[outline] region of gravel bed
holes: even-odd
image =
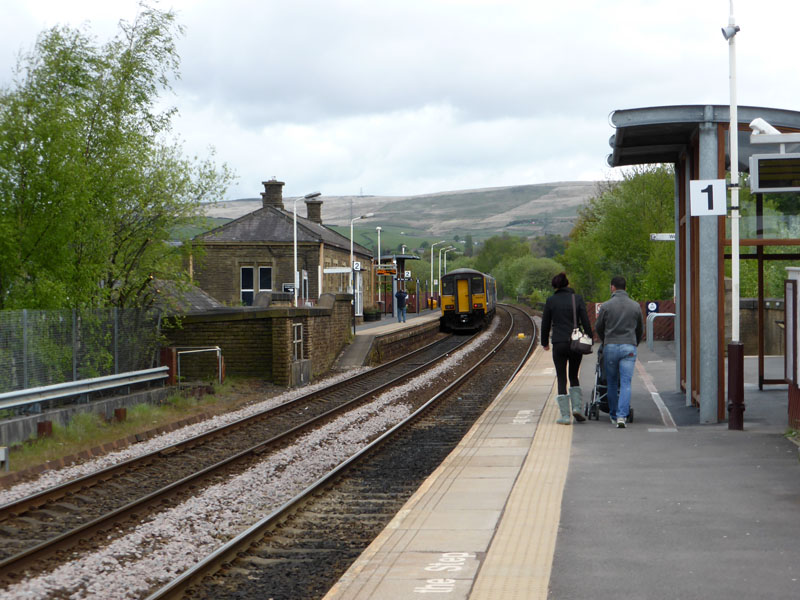
[[[265,461],[228,481],[205,489],[202,493],[178,506],[153,515],[131,532],[110,542],[107,546],[63,565],[51,572],[31,578],[7,588],[1,596],[8,599],[61,598],[73,600],[94,598],[111,600],[141,597],[150,590],[169,581],[207,555],[226,541],[285,502],[318,478],[365,446],[372,439],[411,413],[410,407],[400,402],[404,397],[437,384],[441,375],[454,369],[492,335],[499,321],[495,319],[492,326],[475,340],[428,372],[381,396],[375,402],[344,415],[322,428],[304,436],[291,446],[268,457]]]
[[[42,472],[36,479],[23,482],[0,491],[0,506],[128,460],[178,443],[211,430],[269,409],[335,383],[348,379],[370,369],[366,368],[358,368],[341,373],[311,385],[291,390],[270,398],[212,418],[160,435],[111,453],[59,469]]]

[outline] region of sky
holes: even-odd
[[[731,16],[730,0],[163,0],[153,5],[175,11],[186,32],[178,41],[182,75],[163,100],[178,110],[172,129],[187,155],[207,156],[213,146],[217,162],[227,163],[238,176],[224,199],[258,197],[264,181],[274,177],[285,182],[285,197],[320,191],[324,195],[412,195],[454,190],[568,181],[617,179],[621,173],[606,164],[613,128],[608,121],[613,110],[665,105],[730,104],[729,47],[721,32]],[[742,29],[736,37],[737,104],[800,110],[800,63],[794,28],[800,26],[799,0],[736,0],[733,4],[735,21]],[[134,20],[138,6],[135,0],[0,0],[0,86],[8,88],[19,52],[31,50],[40,31],[58,24],[86,28],[102,43],[115,36],[119,20]]]

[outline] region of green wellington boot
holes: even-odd
[[[569,396],[565,395],[558,395],[556,399],[557,401],[561,416],[555,422],[559,424],[564,424],[568,425],[571,424],[570,409],[570,400]]]
[[[585,421],[585,417],[582,411],[583,407],[582,393],[580,386],[574,386],[569,389],[569,395],[571,399],[572,414],[579,423]]]

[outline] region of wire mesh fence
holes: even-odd
[[[145,369],[158,366],[158,349],[160,342],[160,312],[155,310],[121,309],[111,308],[91,310],[18,310],[0,311],[0,393]]]

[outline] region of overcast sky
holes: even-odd
[[[258,196],[261,181],[274,177],[286,182],[285,195],[295,196],[318,190],[325,195],[406,195],[461,189],[617,177],[606,162],[612,130],[608,118],[615,109],[681,104],[729,104],[728,46],[719,30],[729,21],[729,0],[164,0],[157,6],[174,9],[187,31],[179,43],[182,76],[169,100],[180,110],[174,129],[189,155],[215,146],[219,162],[227,162],[239,176],[226,199]],[[736,40],[738,104],[800,110],[800,63],[796,29],[800,24],[800,0],[738,0],[734,4],[736,22],[742,29]],[[138,4],[130,0],[0,0],[0,84],[7,87],[18,51],[30,49],[40,31],[57,23],[88,26],[101,42],[113,37],[119,19],[133,20]]]

